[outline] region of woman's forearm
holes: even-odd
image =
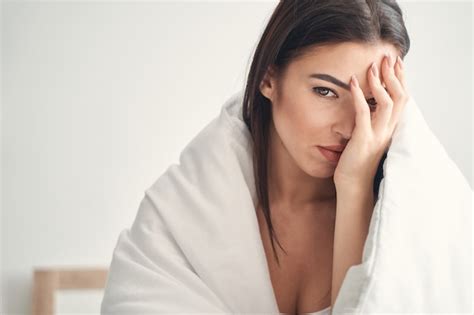
[[[362,258],[363,248],[367,235],[374,205],[374,197],[372,189],[372,185],[366,184],[361,186],[359,182],[359,185],[346,185],[342,188],[337,189],[336,219],[335,224],[333,255],[332,284],[331,295],[331,306],[333,307],[344,278],[348,269],[352,266],[362,263]]]

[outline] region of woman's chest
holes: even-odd
[[[291,219],[272,215],[272,221],[273,227],[286,254],[282,250],[274,240],[275,249],[278,254],[280,264],[278,264],[273,251],[265,219],[262,211],[257,211],[260,233],[265,252],[272,285],[280,313],[291,314],[299,314],[313,312],[327,308],[331,302],[332,258],[334,222],[332,216],[311,216],[304,218]]]

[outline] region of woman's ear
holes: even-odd
[[[275,92],[276,86],[276,73],[275,69],[271,64],[267,69],[261,82],[260,83],[259,87],[261,94],[271,101]]]

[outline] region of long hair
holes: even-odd
[[[407,55],[410,45],[410,40],[404,23],[402,11],[395,0],[281,0],[276,7],[269,20],[257,45],[245,85],[242,113],[243,119],[251,134],[253,151],[254,178],[258,202],[262,208],[270,235],[271,243],[278,265],[280,265],[274,244],[274,238],[285,253],[274,231],[271,219],[268,190],[267,164],[269,147],[269,127],[272,117],[270,101],[261,94],[259,86],[269,66],[273,66],[277,73],[282,73],[291,61],[305,53],[305,49],[319,45],[352,42],[372,44],[379,42],[389,43],[395,46],[398,50],[402,59]],[[379,184],[383,176],[382,166],[387,154],[386,151],[378,167],[374,182],[373,192],[377,197]]]

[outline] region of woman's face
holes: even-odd
[[[260,87],[261,93],[271,101],[273,122],[270,129],[270,137],[280,137],[275,143],[280,143],[298,166],[309,175],[315,177],[330,177],[334,175],[336,164],[327,160],[315,146],[345,145],[350,138],[355,125],[355,112],[352,95],[350,91],[350,76],[355,73],[368,104],[373,104],[371,111],[375,109],[376,102],[372,95],[367,77],[372,62],[376,62],[380,74],[381,63],[386,52],[390,54],[394,60],[399,55],[398,51],[393,45],[384,43],[373,45],[348,42],[316,47],[289,64],[284,73],[277,77],[271,69],[262,81]],[[325,80],[329,76],[338,80],[339,84]],[[319,74],[319,77],[312,77],[313,74]]]

